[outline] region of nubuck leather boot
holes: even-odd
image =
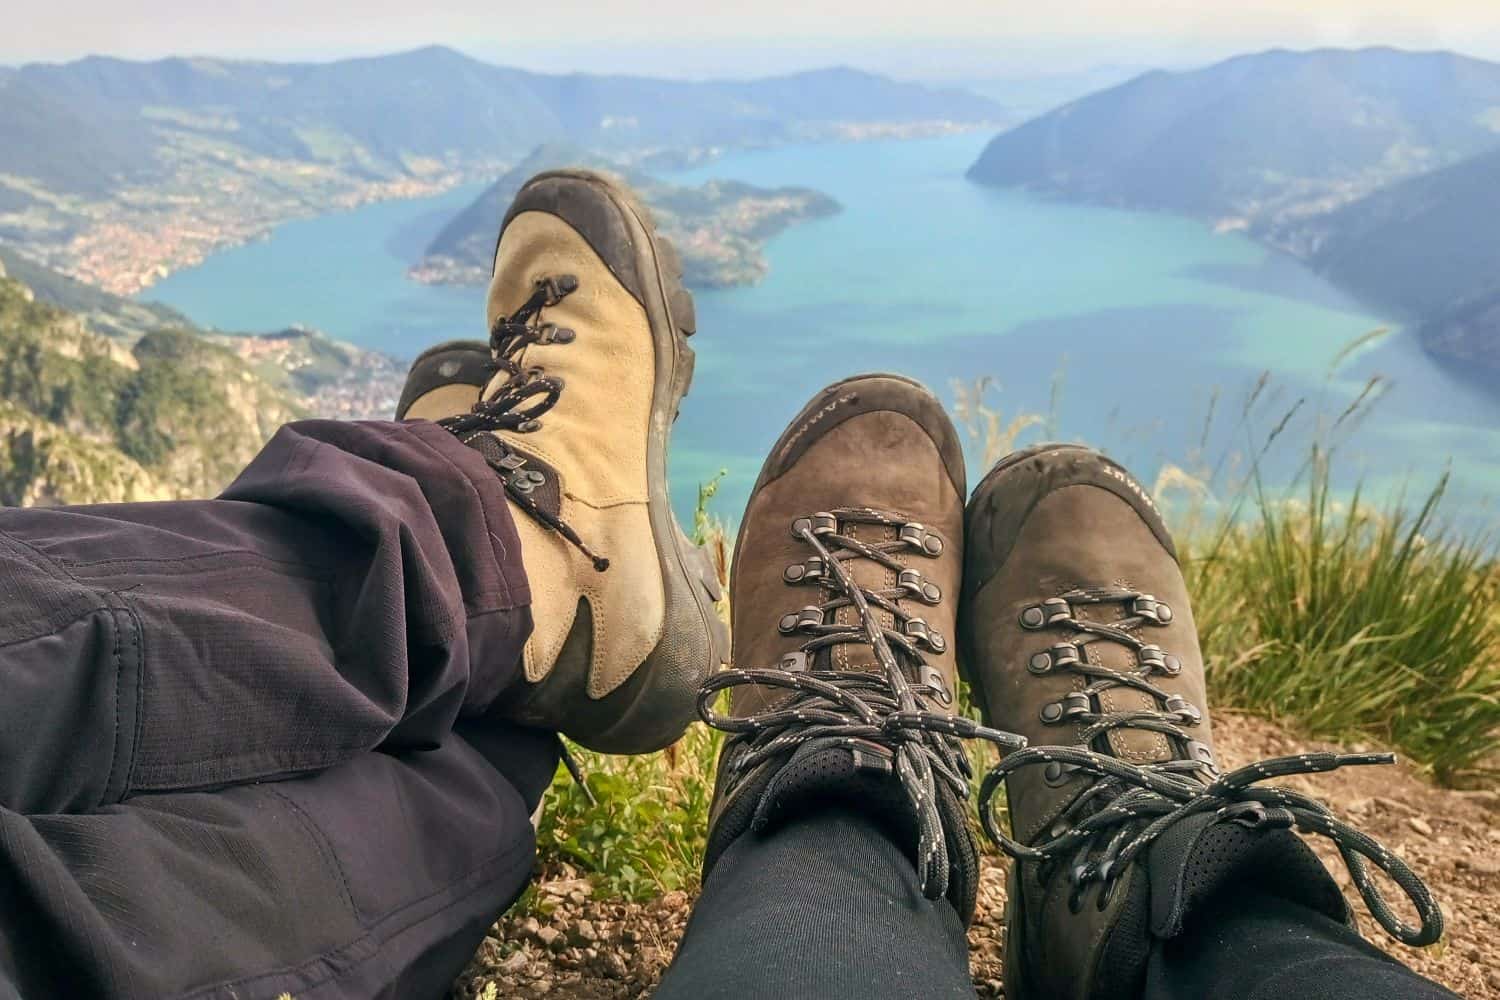
[[[402,399],[401,417],[435,419],[484,456],[503,482],[514,513],[533,600],[534,631],[525,647],[524,682],[497,706],[498,713],[521,724],[558,730],[588,748],[611,753],[646,753],[674,742],[693,718],[699,685],[728,657],[727,633],[714,608],[720,589],[712,562],[679,528],[668,497],[666,467],[670,430],[693,373],[694,309],[675,250],[657,235],[649,214],[630,191],[612,178],[578,169],[543,172],[523,185],[502,224],[488,297],[489,344],[458,342],[437,346],[417,360]]]

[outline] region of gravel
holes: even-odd
[[[1421,972],[1473,1000],[1500,998],[1500,812],[1500,794],[1493,790],[1459,791],[1432,787],[1407,766],[1392,768],[1360,768],[1291,783],[1325,798],[1343,815],[1405,857],[1433,886],[1448,918],[1448,937],[1436,947],[1416,951],[1389,941],[1356,901],[1362,933],[1370,940]],[[536,908],[542,916],[506,916],[496,924],[452,992],[458,1000],[549,997],[583,1000],[631,1000],[649,996],[675,949],[689,916],[691,897],[675,890],[644,904],[597,898],[589,881],[567,864],[550,864],[540,873]],[[1002,998],[1006,858],[990,854],[982,871],[977,916],[969,934],[972,976],[980,998]],[[1215,719],[1215,740],[1224,763],[1231,768],[1258,758],[1330,746],[1296,740],[1265,720],[1223,713]],[[1348,892],[1349,879],[1331,846],[1315,836],[1309,840]]]

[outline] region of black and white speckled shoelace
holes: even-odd
[[[908,599],[936,605],[944,595],[892,556],[902,550],[933,558],[942,553],[944,541],[929,529],[894,514],[863,508],[842,508],[796,519],[791,532],[813,552],[809,562],[789,568],[784,579],[791,586],[816,583],[832,592],[832,599],[787,615],[780,624],[783,634],[805,634],[810,638],[777,669],[728,670],[712,676],[700,691],[699,713],[708,725],[732,734],[723,756],[732,782],[768,760],[804,748],[845,747],[856,754],[873,745],[891,754],[894,772],[915,815],[918,829],[917,867],[926,897],[938,899],[948,892],[950,861],[937,798],[939,781],[961,802],[967,802],[972,771],[959,739],[981,739],[1010,750],[1025,745],[1022,738],[922,706],[922,696],[950,705],[954,695],[925,660],[923,650],[941,651],[947,642],[903,605]],[[764,712],[742,717],[722,715],[712,707],[720,692],[740,685],[784,689],[790,696]],[[840,671],[809,668],[817,652],[843,644],[865,645],[873,651],[880,672]],[[853,559],[872,559],[898,575],[897,586],[877,591],[857,586],[846,564]],[[897,540],[871,544],[840,531],[840,524],[896,529]],[[839,624],[832,616],[843,608],[854,608],[858,622]],[[877,611],[890,613],[896,627],[884,628]]]
[[[1316,753],[1267,759],[1219,777],[1211,753],[1187,731],[1200,722],[1199,710],[1151,683],[1152,673],[1172,675],[1181,667],[1171,655],[1134,635],[1135,628],[1171,622],[1172,610],[1149,595],[1113,587],[1077,590],[1022,610],[1021,626],[1030,630],[1063,629],[1069,639],[1033,656],[1027,667],[1038,674],[1064,669],[1084,676],[1089,686],[1043,709],[1044,722],[1077,722],[1084,726],[1078,746],[1033,746],[1008,754],[985,776],[980,789],[980,813],[985,832],[1014,859],[1041,863],[1046,879],[1065,861],[1072,888],[1068,905],[1076,912],[1090,883],[1101,884],[1100,906],[1126,867],[1170,826],[1192,815],[1212,812],[1217,819],[1258,829],[1293,828],[1332,839],[1370,913],[1392,937],[1412,947],[1433,944],[1443,935],[1442,913],[1424,881],[1378,841],[1338,820],[1324,804],[1295,790],[1258,785],[1265,780],[1347,767],[1394,763],[1395,755]],[[1097,779],[1075,799],[1049,831],[1049,839],[1031,847],[1003,834],[996,819],[994,795],[1009,775],[1028,767],[1042,767],[1048,784],[1080,771]],[[1139,766],[1087,748],[1106,733],[1119,728],[1147,729],[1175,739],[1185,748],[1185,759]],[[1163,711],[1095,712],[1091,696],[1116,685],[1151,693],[1164,705]],[[1135,651],[1139,668],[1122,672],[1090,663],[1082,648],[1098,640],[1121,643]],[[1394,912],[1372,876],[1367,861],[1386,873],[1415,906],[1421,925],[1413,927]],[[1126,618],[1106,624],[1082,619],[1079,606],[1119,602],[1130,611]]]
[[[522,368],[520,361],[527,347],[538,344],[570,344],[577,338],[574,331],[541,321],[542,309],[555,305],[578,289],[578,279],[572,275],[538,279],[532,296],[512,315],[499,317],[490,331],[493,372],[507,372],[508,378],[490,398],[479,401],[470,412],[443,419],[439,423],[468,445],[491,430],[526,434],[539,429],[541,417],[558,403],[565,381],[537,366]],[[598,572],[608,570],[609,560],[595,553],[566,522],[541,507],[532,494],[533,481],[525,477],[541,474],[527,471],[505,442],[497,438],[500,456],[486,454],[487,461],[500,476],[511,499],[541,525],[556,532],[589,558]]]

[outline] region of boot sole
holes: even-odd
[[[590,184],[612,202],[632,232],[638,273],[651,279],[643,282],[643,296],[655,350],[655,373],[648,439],[648,510],[663,581],[665,606],[663,637],[619,693],[628,695],[615,721],[601,731],[567,735],[589,749],[615,755],[653,752],[676,742],[696,716],[699,687],[728,658],[728,629],[715,608],[722,595],[718,574],[706,551],[692,543],[683,532],[671,507],[666,470],[670,431],[693,377],[695,354],[686,339],[693,334],[672,314],[672,301],[692,302],[678,275],[663,266],[668,258],[645,206],[628,190],[605,175],[586,170],[564,169],[544,172],[527,183],[556,177]]]

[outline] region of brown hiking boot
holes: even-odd
[[[966,921],[972,912],[977,874],[976,855],[966,820],[968,764],[954,734],[973,735],[978,727],[952,715],[957,687],[952,635],[961,573],[964,466],[957,435],[937,399],[915,382],[892,375],[866,375],[837,383],[813,398],[776,443],[753,490],[738,535],[731,577],[733,668],[710,679],[702,699],[705,721],[735,735],[724,745],[711,817],[705,872],[729,843],[748,831],[763,832],[798,807],[840,799],[868,808],[912,848],[929,897],[949,897]],[[710,711],[717,691],[733,688],[728,716]]]
[[[1122,467],[1096,452],[1072,445],[1044,445],[1005,458],[978,486],[969,504],[959,660],[987,723],[1025,735],[1032,746],[1005,757],[980,790],[986,829],[1017,859],[1008,882],[1006,997],[1084,1000],[1139,996],[1152,938],[1175,937],[1198,902],[1242,879],[1346,921],[1350,916],[1336,884],[1291,827],[1329,835],[1351,856],[1354,881],[1386,930],[1409,943],[1431,943],[1441,931],[1441,917],[1426,888],[1399,859],[1336,820],[1315,799],[1253,783],[1281,775],[1388,761],[1386,756],[1315,754],[1269,761],[1221,777],[1217,768],[1207,709],[1204,669],[1188,596],[1171,538],[1152,499]],[[1420,930],[1397,921],[1368,879],[1361,855],[1387,871],[1414,902],[1424,924]],[[1011,836],[1000,833],[987,804],[1002,779],[1007,787]]]
[[[525,725],[554,729],[595,750],[614,753],[648,752],[674,742],[692,719],[698,687],[727,652],[727,636],[714,608],[719,588],[712,564],[681,532],[670,506],[665,473],[669,431],[692,375],[694,314],[675,251],[658,238],[645,209],[616,181],[592,173],[568,170],[542,173],[523,186],[503,223],[488,298],[489,378],[475,403],[472,344],[444,344],[419,359],[403,399],[403,416],[433,417],[487,458],[504,483],[514,511],[533,599],[534,631],[526,646],[524,691],[506,693],[505,716]]]
[[[435,421],[471,411],[495,373],[489,344],[481,341],[453,341],[437,345],[423,352],[412,364],[396,409],[395,420],[422,419]]]

